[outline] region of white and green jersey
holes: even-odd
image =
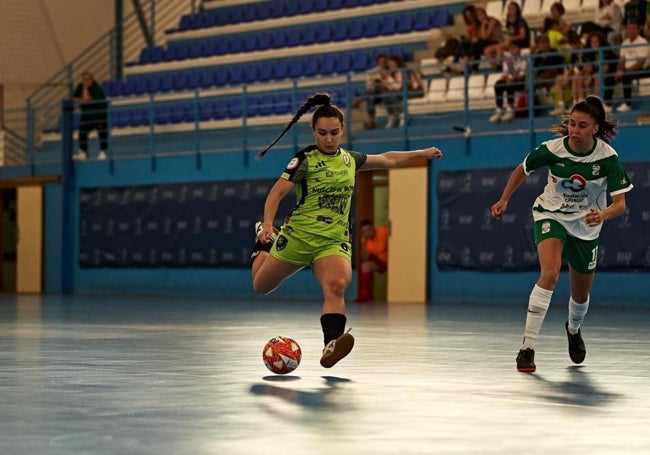
[[[281,177],[295,184],[297,202],[284,225],[290,232],[297,231],[306,232],[337,241],[349,241],[349,220],[351,203],[355,185],[356,172],[366,161],[367,155],[342,149],[333,154],[327,154],[320,151],[316,146],[312,145],[297,153],[287,166]]]
[[[533,207],[533,216],[535,221],[546,219],[555,219],[565,227],[570,235],[585,240],[593,240],[598,238],[602,225],[588,226],[584,221],[586,213],[591,209],[604,209],[607,205],[607,193],[614,195],[630,191],[633,187],[618,158],[616,151],[604,141],[596,139],[593,149],[587,154],[577,154],[570,149],[567,136],[544,142],[529,154],[523,162],[524,171],[526,175],[537,169],[548,166],[547,183],[542,194],[535,201]]]

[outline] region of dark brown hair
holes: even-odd
[[[312,117],[312,129],[314,129],[319,118],[338,118],[343,126],[344,122],[344,117],[340,109],[331,103],[331,96],[326,93],[318,93],[309,97],[300,107],[294,116],[285,128],[276,138],[276,139],[257,155],[257,159],[262,159],[269,149],[275,145],[291,128],[303,115],[316,106],[320,106],[314,113]]]
[[[582,112],[592,117],[596,122],[599,127],[598,130],[594,136],[609,144],[611,140],[617,135],[617,130],[618,122],[613,116],[609,115],[605,112],[603,104],[599,97],[590,94],[586,99],[575,104],[571,110],[571,113],[576,112]],[[568,133],[568,122],[569,114],[564,119],[562,123],[553,126],[550,130],[559,136],[566,136]]]

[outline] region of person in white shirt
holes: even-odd
[[[632,84],[633,80],[650,76],[650,43],[639,34],[639,25],[636,23],[630,23],[626,25],[627,38],[621,43],[620,57],[615,78],[622,83],[624,99],[622,104],[617,108],[617,112],[626,112],[631,110]]]
[[[515,91],[525,91],[526,78],[528,65],[528,59],[521,56],[521,50],[519,46],[516,42],[512,42],[509,46],[510,57],[506,57],[503,61],[503,74],[495,84],[494,89],[495,93],[496,109],[494,114],[490,117],[489,121],[493,123],[511,121],[514,117],[514,109]],[[504,98],[506,98],[507,106],[504,111]]]

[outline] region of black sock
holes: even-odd
[[[324,336],[324,341],[325,345],[343,335],[347,319],[344,314],[336,313],[326,313],[321,316],[320,320]]]

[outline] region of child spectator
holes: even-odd
[[[494,88],[495,94],[496,108],[495,112],[488,120],[493,123],[502,122],[510,122],[514,117],[514,96],[516,91],[525,91],[525,87],[528,64],[528,59],[521,55],[521,50],[517,42],[513,41],[509,46],[510,57],[505,58],[503,62],[503,74],[495,84]],[[507,105],[504,111],[504,92]]]

